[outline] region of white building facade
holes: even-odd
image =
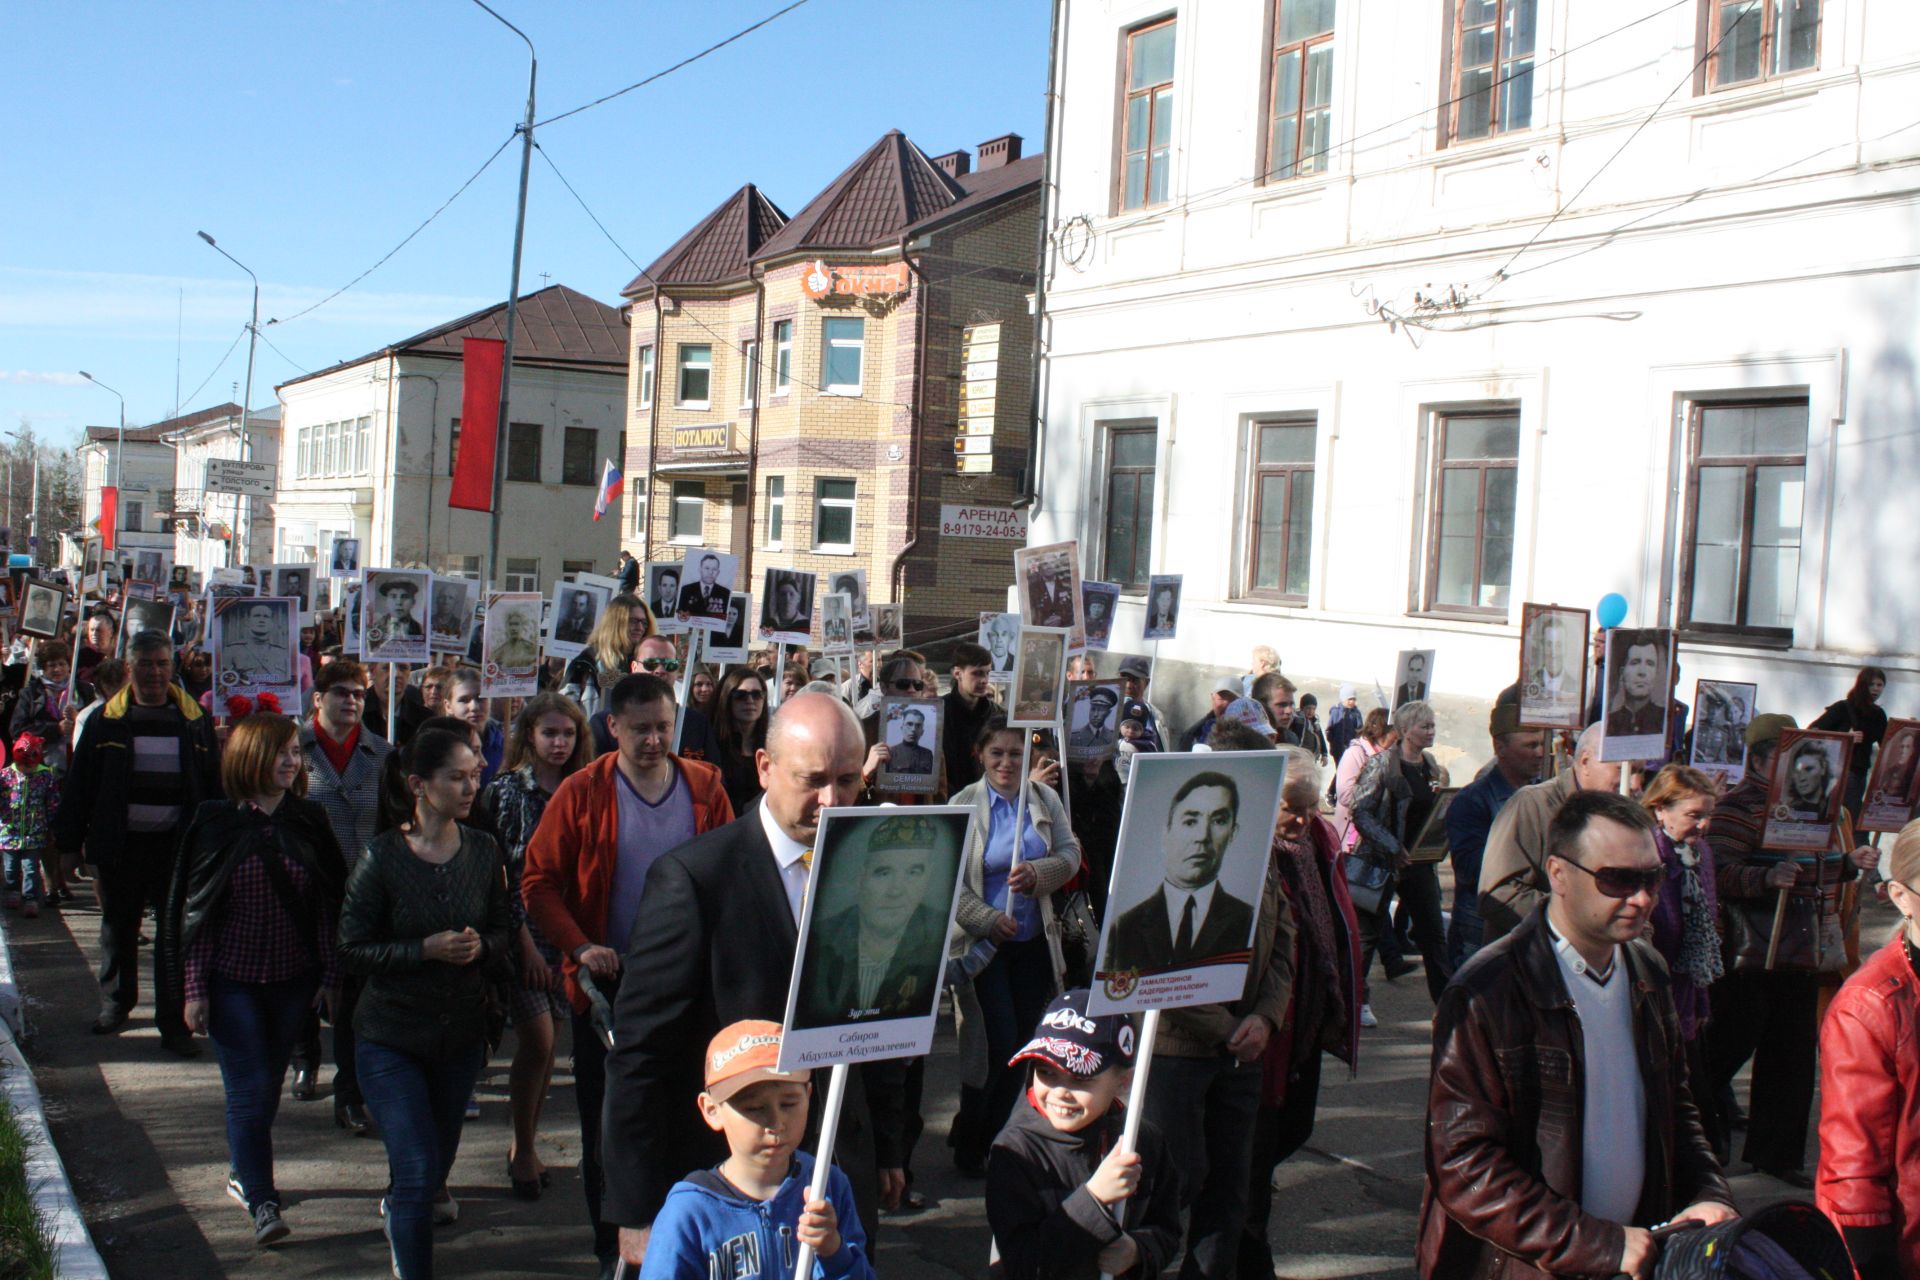
[[[1185,575],[1179,638],[1160,646],[1162,662],[1244,670],[1251,645],[1270,643],[1302,686],[1390,684],[1398,649],[1436,649],[1435,691],[1484,704],[1516,678],[1523,602],[1590,608],[1608,591],[1627,597],[1629,625],[1677,628],[1687,703],[1696,677],[1758,681],[1762,706],[1807,716],[1843,694],[1863,661],[1890,668],[1894,714],[1917,711],[1920,564],[1908,525],[1920,448],[1920,7],[1883,0],[1629,0],[1603,5],[1564,0],[1110,0],[1067,4],[1061,45],[1042,374],[1045,433],[1030,542],[1080,540],[1087,577],[1126,585],[1113,648],[1137,651],[1148,575]]]
[[[175,545],[168,518],[163,514],[172,504],[175,464],[173,447],[162,438],[169,424],[125,429],[123,458],[120,430],[114,427],[89,426],[78,452],[82,485],[82,534],[96,538],[103,488],[119,485],[117,560],[130,564],[134,550],[162,549],[171,554]],[[81,565],[81,545],[71,537],[62,539],[62,563],[70,568]],[[98,547],[94,546],[91,559],[98,559]]]
[[[188,566],[204,584],[211,570],[240,563],[243,550],[251,559],[262,560],[273,543],[273,510],[271,500],[210,490],[205,486],[209,461],[242,459],[240,414],[233,412],[168,432],[166,438],[173,445],[175,465],[172,509],[174,565]],[[279,448],[278,405],[247,414],[249,439],[246,461],[277,467]],[[235,540],[243,520],[249,528],[244,543]]]

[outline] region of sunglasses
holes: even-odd
[[[1621,867],[1588,868],[1572,859],[1562,856],[1561,860],[1593,877],[1596,887],[1603,895],[1617,899],[1628,899],[1643,891],[1657,898],[1666,873],[1665,867],[1655,867],[1643,870]]]
[[[918,692],[925,689],[925,681],[909,679],[897,679],[892,682],[893,689],[905,692]]]
[[[739,688],[731,692],[731,697],[741,699],[765,700],[766,696],[765,690],[759,689]]]
[[[668,658],[641,659],[640,665],[643,670],[649,672],[657,672],[662,671],[670,673],[680,670],[681,664],[678,659]]]

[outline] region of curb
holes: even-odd
[[[5,1093],[29,1146],[25,1178],[33,1203],[54,1243],[53,1273],[62,1280],[108,1280],[108,1271],[91,1238],[75,1194],[46,1123],[43,1104],[29,1064],[18,1040],[21,1029],[21,1004],[11,964],[10,939],[0,923],[0,1090]]]

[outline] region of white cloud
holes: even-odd
[[[0,370],[0,383],[37,385],[74,386],[84,386],[88,381],[77,373],[54,371],[8,370]]]

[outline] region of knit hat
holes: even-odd
[[[1749,749],[1763,745],[1776,745],[1784,729],[1798,729],[1797,721],[1790,715],[1779,713],[1765,713],[1754,716],[1747,726],[1745,741]]]
[[[726,1027],[711,1039],[706,1053],[704,1082],[705,1092],[719,1102],[725,1101],[750,1085],[770,1080],[805,1084],[810,1078],[809,1070],[783,1072],[777,1069],[783,1031],[779,1023],[759,1020],[743,1020]]]
[[[1086,1013],[1090,992],[1085,988],[1077,988],[1056,997],[1042,1017],[1031,1040],[1012,1057],[1009,1067],[1025,1061],[1043,1061],[1077,1077],[1092,1077],[1111,1066],[1130,1067],[1134,1062],[1137,1035],[1128,1014],[1113,1014],[1091,1017]]]
[[[1357,696],[1354,686],[1349,683],[1343,683],[1339,689],[1339,699],[1342,703]]]

